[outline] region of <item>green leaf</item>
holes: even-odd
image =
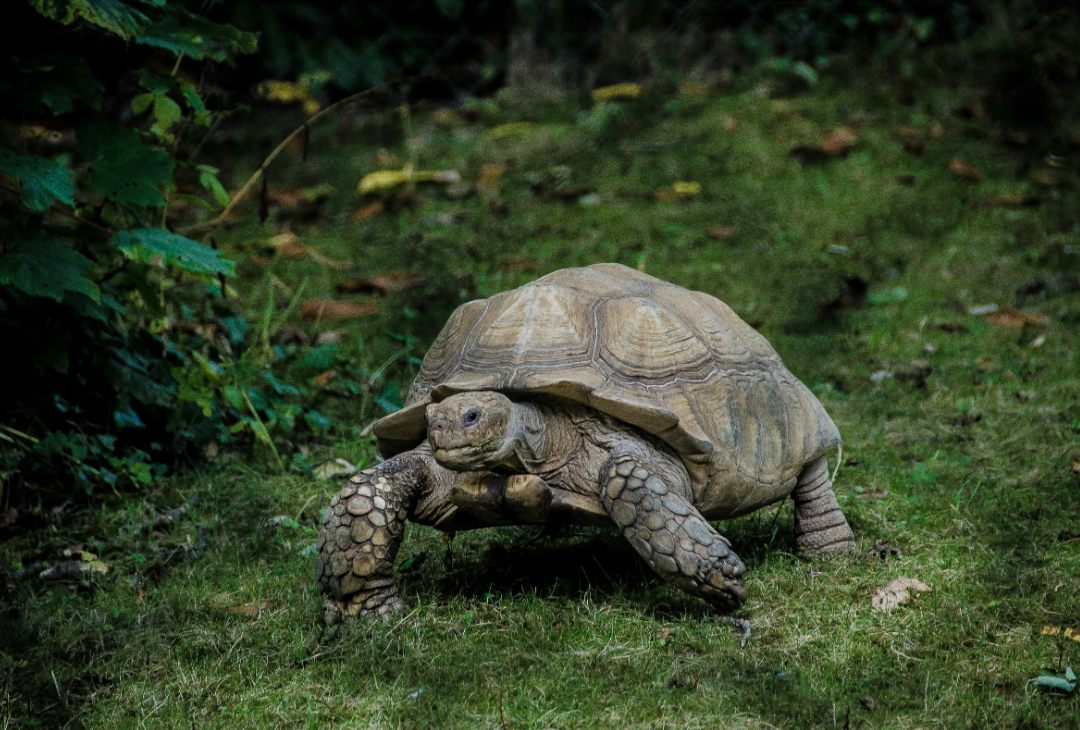
[[[172,182],[174,160],[166,151],[141,143],[138,132],[113,124],[88,124],[77,130],[77,147],[90,164],[86,180],[90,187],[115,203],[145,207],[160,207],[165,204],[161,190]]]
[[[231,276],[234,271],[234,262],[222,257],[220,252],[208,246],[164,229],[152,228],[141,228],[117,233],[113,236],[113,243],[127,256],[133,260],[149,263],[160,261],[197,274],[220,274]]]
[[[154,94],[153,113],[155,122],[151,130],[155,134],[160,137],[168,137],[170,128],[179,122],[182,116],[182,111],[179,105],[164,93]]]
[[[252,53],[256,50],[258,39],[256,34],[247,32],[230,25],[217,23],[175,7],[172,13],[151,24],[135,38],[136,43],[159,48],[170,52],[177,56],[183,54],[195,60],[209,59],[219,62],[225,61],[236,55]]]
[[[141,12],[117,0],[31,0],[31,4],[38,13],[66,25],[71,25],[81,20],[128,40],[137,35],[148,24],[148,18]]]
[[[90,279],[92,271],[92,262],[81,254],[57,240],[49,238],[39,238],[22,242],[14,249],[0,256],[0,284],[16,288],[32,296],[52,298],[57,301],[63,301],[67,292],[79,292],[97,302],[100,298],[99,286]]]
[[[902,302],[907,300],[908,296],[907,290],[903,287],[896,287],[889,289],[871,292],[867,298],[870,303],[875,304],[885,304]]]
[[[70,172],[65,166],[47,158],[34,155],[19,155],[4,147],[0,147],[0,173],[6,174],[18,180],[23,204],[32,211],[40,212],[48,209],[56,200],[70,206],[74,206],[74,187]]]
[[[1077,677],[1071,667],[1066,667],[1064,678],[1050,675],[1040,675],[1035,681],[1037,686],[1044,689],[1059,691],[1070,694],[1077,689]]]
[[[229,195],[220,181],[217,176],[217,169],[204,165],[199,165],[199,181],[201,186],[210,193],[216,202],[223,207],[227,205],[229,201]]]
[[[137,115],[144,113],[150,107],[154,100],[154,93],[145,93],[137,96],[132,99],[130,105],[133,113]]]

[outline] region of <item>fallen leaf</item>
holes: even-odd
[[[489,195],[498,194],[502,176],[506,170],[506,165],[500,164],[490,163],[482,165],[476,184],[476,188],[479,193]]]
[[[671,187],[663,190],[657,191],[655,195],[656,199],[661,202],[670,202],[690,199],[698,196],[701,191],[701,183],[694,181],[675,181]]]
[[[845,155],[857,143],[857,137],[852,129],[848,127],[839,127],[830,133],[818,145],[806,144],[797,145],[791,149],[791,153],[805,162],[813,162]]]
[[[841,127],[836,130],[827,137],[821,144],[821,151],[827,155],[834,156],[840,155],[846,153],[856,143],[857,138],[853,130],[847,127]]]
[[[1044,167],[1032,172],[1029,177],[1035,183],[1044,187],[1053,187],[1061,184],[1063,177],[1061,171],[1050,167]]]
[[[953,157],[949,163],[949,170],[958,177],[973,181],[978,181],[982,180],[982,173],[974,167],[957,157]]]
[[[1041,201],[1038,197],[1021,193],[1005,193],[991,196],[987,200],[987,205],[994,207],[1023,207],[1036,205]]]
[[[679,83],[679,94],[685,96],[698,99],[707,97],[709,91],[709,87],[702,83],[690,80],[685,80]]]
[[[338,270],[352,268],[353,264],[348,261],[333,259],[325,256],[309,245],[302,243],[293,231],[285,231],[270,238],[267,242],[268,246],[281,255],[292,259],[309,258],[324,267]]]
[[[738,126],[738,122],[734,117],[725,115],[721,120],[721,126],[723,130],[730,133],[735,131]]]
[[[1043,314],[1021,311],[1011,307],[997,309],[985,315],[987,321],[996,326],[1007,328],[1020,328],[1027,325],[1044,326],[1049,322],[1049,317]]]
[[[338,374],[336,370],[327,370],[317,375],[312,378],[312,383],[320,387],[324,387],[337,378]]]
[[[739,227],[735,225],[715,225],[708,228],[706,233],[710,239],[717,240],[726,240],[735,237],[739,232]]]
[[[301,318],[308,320],[336,320],[356,318],[373,315],[380,311],[380,303],[374,300],[362,302],[356,302],[345,300],[312,299],[304,302],[301,307]]]
[[[389,293],[417,287],[424,285],[427,281],[426,277],[406,271],[391,270],[369,278],[351,278],[343,280],[334,286],[336,291],[343,293],[378,293],[384,295]]]
[[[875,591],[871,598],[872,610],[879,612],[886,612],[891,611],[901,605],[908,604],[917,598],[919,593],[931,592],[932,588],[918,579],[901,577],[892,581],[884,587]]]
[[[594,102],[612,101],[617,99],[634,98],[640,97],[642,93],[642,87],[639,83],[627,82],[595,88],[592,92],[591,96]]]
[[[446,184],[452,184],[461,182],[461,174],[455,170],[442,170],[438,171],[416,170],[407,167],[399,170],[380,170],[365,175],[358,184],[358,192],[362,195],[390,191],[402,186],[426,182]]]
[[[535,124],[531,122],[512,122],[495,126],[485,131],[484,136],[490,140],[497,140],[517,135],[531,131],[535,128]]]
[[[975,100],[966,104],[960,108],[959,113],[963,116],[972,119],[982,119],[985,115],[985,109],[982,100]]]
[[[905,150],[913,154],[920,155],[925,151],[926,141],[922,132],[915,128],[910,126],[902,126],[897,128],[896,133],[900,140]]]
[[[524,256],[515,256],[504,259],[500,264],[499,268],[504,271],[530,271],[536,269],[539,264],[535,259]]]
[[[1064,678],[1052,675],[1041,675],[1034,680],[1040,689],[1059,691],[1069,694],[1073,693],[1076,689],[1078,685],[1077,676],[1071,667],[1066,666],[1064,674]]]
[[[310,89],[296,82],[281,80],[265,80],[257,84],[254,89],[254,96],[262,100],[280,104],[289,104],[300,103],[305,113],[313,114],[319,110],[321,105],[312,95]]]
[[[369,219],[377,215],[386,209],[386,202],[381,199],[376,199],[367,203],[356,210],[350,216],[350,220],[354,222],[361,222]]]
[[[1071,462],[1071,469],[1074,475],[1080,476],[1080,458],[1074,458]]]
[[[269,188],[266,193],[266,201],[268,205],[276,208],[278,213],[295,219],[309,220],[319,215],[326,201],[330,199],[337,191],[332,185],[324,183],[319,185],[297,188]]]
[[[253,602],[232,606],[228,608],[229,613],[243,616],[251,618],[255,618],[259,616],[261,612],[269,608],[269,604],[263,600],[258,602]]]

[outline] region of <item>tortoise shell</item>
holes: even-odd
[[[521,398],[555,397],[585,405],[660,438],[680,455],[696,483],[738,481],[750,486],[792,483],[800,469],[840,441],[838,431],[814,395],[786,369],[770,344],[716,297],[676,286],[620,264],[600,264],[557,271],[516,289],[458,306],[426,355],[403,408],[374,424],[380,450],[385,457],[413,448],[426,438],[425,406],[459,392],[493,390]]]

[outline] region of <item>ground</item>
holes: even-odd
[[[1080,667],[1080,642],[1042,634],[1044,626],[1080,627],[1080,303],[1076,169],[1038,129],[1009,129],[983,111],[977,94],[943,76],[912,88],[881,72],[824,77],[813,89],[755,72],[726,87],[655,85],[637,99],[539,105],[504,95],[455,111],[369,112],[313,129],[307,163],[291,152],[272,167],[271,190],[330,184],[334,191],[312,220],[258,222],[252,208],[217,239],[242,264],[234,288],[250,313],[267,312],[280,341],[329,332],[341,356],[363,363],[374,391],[345,399],[328,392],[324,409],[338,425],[307,461],[341,456],[363,467],[377,457],[364,428],[406,387],[418,357],[457,302],[499,291],[563,266],[615,260],[721,298],[772,342],[791,370],[817,393],[845,438],[835,486],[863,556],[813,564],[794,556],[791,503],[718,525],[746,561],[750,639],[650,573],[613,529],[573,530],[557,536],[509,527],[445,537],[412,525],[400,554],[400,583],[407,609],[388,623],[324,630],[313,572],[315,527],[337,484],[279,467],[271,453],[225,454],[142,492],[115,495],[91,511],[60,507],[0,544],[0,566],[10,570],[81,544],[109,568],[82,584],[10,578],[0,614],[0,726],[27,726],[670,727],[1080,727],[1080,695],[1041,691],[1034,678]],[[358,197],[355,186],[365,174],[411,162],[422,170],[456,170],[479,191],[422,183],[414,194]],[[222,143],[236,186],[287,129],[288,118],[242,129]],[[407,271],[427,281],[386,295],[335,293],[341,279]],[[313,323],[297,315],[312,297],[370,302],[371,316]],[[873,611],[871,595],[897,577],[917,578],[933,589],[890,611]],[[287,225],[309,249],[266,248]]]

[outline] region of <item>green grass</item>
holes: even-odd
[[[296,324],[311,332],[344,329],[343,351],[374,368],[391,363],[374,385],[408,382],[412,366],[400,352],[402,337],[416,337],[418,355],[459,301],[500,291],[562,266],[613,259],[720,297],[768,337],[793,371],[818,393],[846,439],[836,490],[864,551],[881,540],[901,555],[812,564],[794,558],[791,503],[720,525],[749,565],[747,617],[754,636],[743,649],[733,628],[651,574],[612,530],[577,530],[557,538],[509,528],[459,534],[450,546],[433,530],[412,526],[400,554],[406,611],[388,624],[323,632],[313,572],[314,525],[336,485],[277,470],[269,454],[231,455],[144,492],[107,499],[95,510],[29,510],[0,548],[0,568],[55,558],[80,542],[112,567],[86,587],[14,580],[0,607],[0,725],[464,727],[1079,727],[1080,699],[1037,691],[1034,677],[1080,664],[1080,644],[1039,636],[1043,624],[1080,627],[1080,483],[1070,464],[1080,456],[1080,294],[1051,287],[1021,300],[1018,290],[1034,280],[1077,275],[1078,171],[1065,168],[1062,185],[1042,187],[1029,180],[1050,149],[1037,139],[1018,149],[996,142],[990,120],[965,120],[955,113],[971,90],[927,83],[914,106],[901,104],[890,82],[876,80],[823,83],[815,90],[776,100],[751,83],[695,100],[660,91],[603,118],[568,106],[533,111],[534,129],[494,142],[482,130],[524,118],[509,99],[454,127],[415,112],[409,154],[394,118],[356,118],[343,130],[315,129],[310,162],[280,162],[274,185],[332,182],[339,190],[318,222],[292,224],[301,239],[329,257],[353,261],[362,276],[401,268],[427,275],[427,286],[391,296],[376,317],[349,323]],[[484,163],[507,163],[497,206],[481,195],[453,201],[430,187],[410,206],[357,223],[347,217],[359,204],[352,190],[380,147],[425,169],[454,168],[473,180]],[[257,245],[282,227],[245,220],[229,232],[226,247],[243,260],[236,287],[253,314],[266,306],[272,276],[303,297],[330,296],[342,273],[307,259],[254,261]],[[368,464],[375,455],[361,428],[382,412],[370,397],[319,404],[339,423],[334,439],[313,446],[310,462],[335,454]],[[838,125],[852,125],[859,141],[847,156],[805,165],[788,152],[796,144],[817,142]],[[888,614],[871,611],[871,593],[900,575],[919,578],[934,591]],[[1007,329],[966,311],[987,302],[1048,316],[1047,323]],[[903,151],[894,129],[937,122],[945,133],[919,157]],[[596,204],[543,200],[532,187],[551,178],[598,196]],[[653,194],[678,180],[699,181],[700,197],[660,203]],[[271,140],[252,129],[234,182]],[[983,171],[981,183],[956,178],[947,171],[955,156]],[[992,206],[992,195],[1037,195],[1033,207]],[[154,515],[186,503],[188,510],[174,523],[153,528]],[[713,241],[707,230],[720,225],[739,228],[731,238]],[[278,285],[273,307],[282,312],[290,296]],[[277,514],[297,520],[270,528]]]

